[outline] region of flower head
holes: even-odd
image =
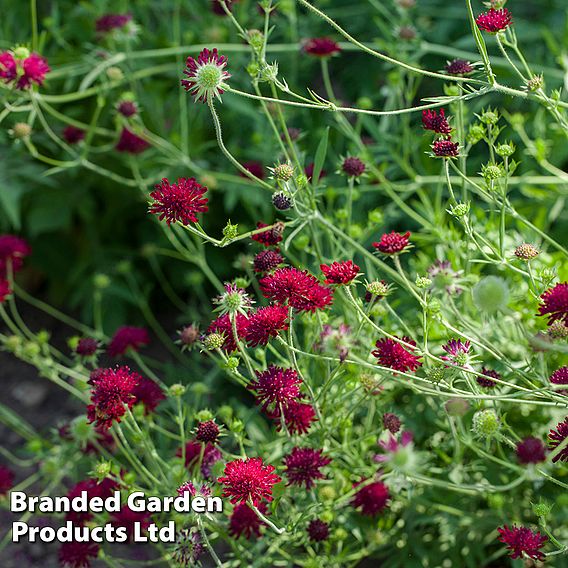
[[[506,8],[496,10],[492,8],[489,11],[481,14],[476,19],[476,23],[479,29],[486,32],[494,34],[504,30],[512,23],[512,16],[509,10]]]
[[[184,452],[180,447],[176,453],[177,458],[185,454],[185,466],[190,472],[194,469],[198,463],[203,449],[203,454],[201,462],[201,473],[205,478],[210,479],[212,466],[222,458],[221,452],[212,443],[203,443],[194,440],[186,442]]]
[[[433,282],[433,286],[436,288],[445,290],[449,295],[459,294],[462,292],[462,288],[458,286],[459,279],[461,275],[461,271],[454,271],[450,261],[442,261],[438,259],[435,263],[428,268],[427,272],[430,278]]]
[[[340,361],[343,362],[347,357],[349,353],[349,349],[352,342],[351,329],[348,325],[342,323],[337,328],[328,324],[324,324],[320,335],[320,339],[315,346],[318,350],[337,350],[339,353]]]
[[[288,194],[282,191],[280,191],[273,194],[272,198],[272,202],[275,208],[280,211],[285,211],[291,208],[294,204],[293,198]]]
[[[461,339],[451,339],[441,348],[448,354],[440,357],[442,360],[450,362],[457,366],[471,369],[471,355],[470,357],[471,344],[469,340],[462,342]]]
[[[440,139],[433,142],[432,149],[433,154],[435,157],[450,158],[457,157],[459,154],[459,145],[457,142],[453,142],[448,138],[446,139]]]
[[[320,542],[326,540],[329,536],[329,525],[325,522],[318,519],[313,519],[308,525],[307,529],[308,535],[310,540],[314,542]]]
[[[118,29],[125,27],[132,19],[132,14],[105,14],[96,20],[95,24],[95,28],[98,33],[106,33]]]
[[[266,345],[271,338],[277,337],[280,332],[288,329],[288,307],[279,305],[274,305],[260,308],[249,316],[249,322],[246,334],[246,340],[249,346],[254,347],[261,345]]]
[[[555,429],[551,429],[548,436],[549,442],[549,447],[553,450],[557,448],[565,441],[568,436],[568,416],[564,421],[558,424]],[[552,458],[552,462],[563,461],[568,462],[568,447],[564,447],[560,452]]]
[[[386,412],[383,416],[382,422],[385,429],[387,429],[392,434],[396,434],[400,429],[402,424],[400,419],[396,414]]]
[[[0,304],[5,302],[6,298],[11,294],[10,283],[6,280],[0,279]]]
[[[286,407],[291,402],[297,399],[300,394],[299,386],[302,382],[297,373],[294,369],[285,369],[271,364],[266,371],[260,372],[256,371],[256,379],[247,386],[248,389],[255,391],[258,404],[262,404],[262,409],[267,410],[269,406],[275,406],[279,411],[279,407]]]
[[[544,292],[541,296],[542,303],[538,311],[540,316],[548,315],[548,325],[556,321],[561,321],[568,325],[568,282],[556,284],[554,287]]]
[[[133,393],[136,398],[135,404],[141,403],[144,406],[145,414],[148,414],[154,411],[161,401],[165,400],[166,397],[161,387],[154,381],[145,377],[140,377],[139,383],[134,389]]]
[[[209,334],[221,334],[224,339],[224,341],[221,346],[223,350],[230,353],[237,350],[237,346],[236,339],[233,333],[233,325],[230,314],[227,313],[220,316],[210,324],[207,330]],[[249,319],[244,315],[240,313],[235,313],[235,324],[238,340],[242,340],[245,339],[249,323]]]
[[[280,265],[284,263],[284,259],[279,252],[269,249],[260,251],[254,258],[253,263],[253,268],[255,272],[260,273],[264,273],[269,272],[275,269]]]
[[[332,460],[322,455],[323,450],[316,450],[309,448],[303,448],[295,447],[284,459],[284,464],[286,468],[285,472],[289,480],[287,485],[304,485],[307,490],[312,488],[316,479],[324,479],[325,475],[319,469],[330,464]]]
[[[506,525],[497,529],[499,533],[499,541],[507,545],[512,559],[519,558],[525,555],[535,560],[542,560],[545,556],[540,550],[549,538],[544,536],[539,532],[534,532],[530,529],[526,527],[517,527],[514,525],[510,528]]]
[[[232,76],[226,71],[227,57],[219,54],[217,49],[210,50],[205,47],[200,53],[196,60],[191,56],[187,58],[184,73],[188,78],[181,81],[182,86],[193,95],[196,102],[211,103],[215,97],[220,98],[227,86],[225,82]]]
[[[306,41],[303,47],[304,51],[308,54],[317,57],[328,57],[339,53],[341,50],[340,46],[332,39],[327,37],[322,37],[320,38],[313,38]]]
[[[549,379],[551,383],[563,385],[568,385],[568,366],[563,366],[552,373]]]
[[[282,241],[282,237],[284,229],[284,223],[278,222],[271,226],[259,221],[257,224],[257,229],[261,229],[265,227],[270,227],[264,231],[259,232],[252,235],[251,239],[267,247],[275,245]]]
[[[417,459],[413,449],[413,436],[411,432],[407,431],[403,431],[399,437],[395,437],[389,431],[387,439],[380,439],[377,444],[383,449],[383,453],[374,456],[374,461],[378,463],[389,464],[391,468],[403,471],[412,471],[416,469]]]
[[[479,385],[485,388],[491,388],[495,387],[496,383],[493,379],[501,380],[501,375],[497,371],[489,369],[483,367],[480,372],[485,376],[476,376],[476,380]]]
[[[290,434],[306,434],[309,430],[312,424],[316,419],[315,411],[312,405],[307,403],[302,402],[295,400],[291,400],[283,409],[283,416],[286,428]],[[277,430],[281,430],[281,422],[278,416],[272,416],[277,419]]]
[[[538,438],[532,437],[528,437],[517,443],[516,451],[519,462],[523,464],[536,463],[542,462],[546,460],[546,449],[544,443]]]
[[[202,543],[202,538],[198,529],[194,528],[195,529],[182,529],[176,533],[176,540],[172,552],[172,558],[179,566],[189,566],[198,565],[199,559],[205,551],[205,548]]]
[[[204,196],[207,191],[207,187],[200,185],[195,178],[178,178],[176,183],[170,183],[167,178],[163,178],[159,184],[155,185],[155,189],[150,194],[152,201],[149,208],[150,213],[158,215],[161,221],[165,219],[168,225],[178,222],[184,225],[198,222],[197,214],[208,212],[208,199]]]
[[[177,492],[178,496],[182,496],[185,492],[189,492],[192,497],[199,496],[207,497],[211,496],[211,491],[210,487],[206,484],[202,484],[198,490],[195,486],[191,481],[187,481],[178,487]]]
[[[244,535],[246,539],[250,539],[254,536],[261,537],[261,527],[265,524],[251,508],[246,503],[242,503],[235,506],[231,515],[229,522],[229,534],[237,539]],[[259,503],[258,508],[262,514],[266,514],[266,507],[265,503]]]
[[[31,249],[29,245],[25,240],[13,235],[7,234],[3,235],[0,235],[0,279],[7,276],[8,272],[8,265],[11,265],[11,271],[14,273],[21,269],[24,258],[31,254]]]
[[[389,490],[385,484],[379,481],[377,481],[367,484],[357,491],[352,501],[352,505],[356,508],[360,508],[363,515],[370,516],[375,516],[384,510],[387,506],[390,496]],[[364,480],[357,485],[366,482]]]
[[[221,477],[217,480],[225,486],[222,496],[229,497],[232,504],[252,502],[256,506],[263,500],[272,501],[272,489],[275,484],[280,482],[281,478],[277,475],[273,473],[275,469],[273,465],[264,465],[262,458],[248,458],[244,460],[240,459],[225,464],[224,477]]]
[[[462,59],[454,59],[446,65],[445,69],[448,74],[458,76],[463,76],[472,73],[474,69],[470,62]]]
[[[448,122],[447,118],[445,116],[445,110],[442,108],[439,113],[435,110],[429,109],[423,110],[422,115],[422,122],[423,126],[426,130],[430,130],[436,133],[449,135],[451,133],[452,129]]]
[[[348,176],[357,178],[361,176],[366,171],[366,167],[363,161],[356,157],[348,157],[344,159],[341,168],[342,172]]]
[[[116,357],[124,354],[130,349],[137,352],[141,347],[150,343],[150,338],[148,332],[145,328],[130,326],[123,326],[118,328],[111,340],[107,348],[108,354],[112,357]]]
[[[219,427],[214,420],[206,420],[198,423],[197,430],[195,437],[198,441],[205,443],[209,443],[214,444],[216,443],[220,432]]]
[[[100,369],[95,378],[91,380],[92,389],[91,396],[91,403],[87,408],[89,421],[103,428],[108,429],[114,421],[120,422],[121,417],[126,413],[126,408],[131,408],[136,401],[134,391],[141,378],[137,373],[132,373],[128,367],[115,367],[117,368]]]
[[[63,129],[62,134],[65,141],[70,144],[76,144],[81,141],[85,138],[85,132],[83,129],[79,128],[69,125]]]
[[[540,252],[537,247],[529,243],[524,243],[518,246],[517,246],[514,252],[515,256],[520,259],[525,261],[529,261],[533,259],[538,256]]]
[[[404,372],[410,371],[414,372],[421,366],[420,357],[413,354],[409,348],[402,345],[393,339],[389,338],[383,338],[376,342],[376,349],[371,352],[377,358],[380,365],[399,371]],[[401,339],[404,343],[414,346],[417,344],[411,339],[405,336]]]
[[[89,541],[85,542],[69,541],[62,544],[59,549],[58,554],[59,561],[63,568],[90,568],[91,564],[90,558],[95,559],[98,555],[100,547],[97,543]]]
[[[15,81],[15,87],[20,90],[28,88],[34,83],[41,87],[46,75],[50,70],[47,60],[36,53],[30,53],[26,51],[26,57],[15,57],[14,53],[7,51],[0,53],[0,76],[7,85]]]
[[[314,312],[318,309],[322,309],[331,304],[333,299],[333,294],[331,290],[318,282],[317,278],[305,271],[301,271],[295,268],[281,268],[260,280],[260,286],[264,296],[279,303],[286,303],[297,310]]]
[[[138,154],[143,152],[150,147],[150,143],[127,128],[123,126],[119,140],[116,146],[116,151],[132,154]]]
[[[409,245],[409,238],[411,233],[407,231],[404,234],[393,231],[390,234],[386,233],[382,235],[379,242],[374,242],[373,247],[380,252],[384,254],[391,255],[397,254],[403,252]]]
[[[90,357],[96,354],[98,349],[99,345],[98,341],[92,338],[80,338],[75,348],[75,353],[81,357]]]
[[[9,490],[13,487],[14,481],[14,475],[13,471],[4,465],[0,465],[0,496],[3,496],[7,494]]]
[[[119,103],[117,107],[117,111],[123,116],[128,118],[138,113],[138,109],[137,105],[134,101],[128,100],[124,100]]]
[[[339,285],[346,284],[350,284],[357,275],[359,271],[359,266],[355,264],[350,260],[346,261],[334,262],[330,265],[321,264],[320,268],[326,277],[325,284],[335,284]]]

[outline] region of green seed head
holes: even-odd
[[[12,129],[11,132],[12,137],[16,139],[22,139],[27,138],[31,135],[32,129],[30,125],[23,122],[19,122],[15,124]]]
[[[426,277],[417,276],[415,283],[416,285],[419,289],[424,289],[429,288],[432,284],[432,280]]]
[[[222,334],[218,333],[211,333],[204,338],[203,343],[206,350],[212,351],[221,348],[225,342],[225,338]]]
[[[472,430],[478,437],[486,439],[493,438],[498,434],[500,427],[500,421],[495,411],[488,409],[479,411],[473,416],[472,425]]]
[[[506,308],[509,298],[509,288],[507,283],[504,279],[497,276],[487,276],[479,281],[474,287],[472,292],[475,305],[482,311],[488,313],[493,313]]]
[[[291,165],[287,163],[277,164],[273,169],[274,176],[280,181],[288,182],[294,175],[294,169]]]
[[[187,388],[183,385],[178,383],[174,384],[169,387],[169,392],[171,396],[176,397],[182,397],[185,393]]]
[[[388,296],[390,292],[388,284],[383,281],[374,281],[366,284],[366,291],[375,296],[384,297]]]

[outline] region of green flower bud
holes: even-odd
[[[479,281],[474,287],[472,293],[474,302],[477,308],[486,313],[493,313],[506,308],[509,298],[509,290],[507,282],[504,279],[497,276],[487,276]]]
[[[527,82],[526,87],[528,91],[534,92],[539,90],[543,88],[544,84],[544,80],[542,75],[535,75]]]
[[[429,379],[433,382],[437,383],[444,379],[446,372],[446,367],[442,364],[433,366],[429,369],[427,375]]]
[[[238,434],[242,433],[244,430],[244,424],[240,419],[236,418],[231,422],[230,427],[230,429],[233,433]]]
[[[205,383],[201,382],[197,382],[191,385],[191,392],[192,392],[197,395],[205,395],[209,393],[209,388]]]
[[[100,290],[107,288],[110,286],[111,282],[110,277],[105,274],[99,273],[94,276],[93,283],[95,287],[96,288]]]
[[[20,349],[20,348],[22,344],[22,338],[18,336],[14,335],[11,335],[6,338],[4,342],[4,345],[7,350],[13,353]]]
[[[448,211],[450,214],[458,218],[463,217],[469,213],[470,207],[470,202],[464,203],[460,203],[453,204]]]
[[[203,344],[206,350],[211,351],[221,348],[225,342],[225,338],[223,334],[217,333],[210,333],[203,339]]]
[[[481,141],[485,136],[485,129],[483,125],[476,123],[470,127],[469,131],[467,135],[467,143],[474,145]]]
[[[390,287],[386,282],[382,281],[374,281],[366,284],[366,291],[374,296],[381,298],[388,296],[390,293]]]
[[[479,438],[488,439],[495,437],[499,433],[500,427],[500,423],[499,418],[495,412],[491,409],[487,409],[476,412],[472,420],[472,430]]]
[[[293,177],[294,173],[294,169],[291,164],[285,163],[280,164],[276,164],[272,170],[274,176],[277,180],[285,182],[289,181]]]
[[[99,481],[99,482],[103,480],[108,477],[111,471],[111,463],[106,461],[102,461],[97,463],[93,471],[94,475]]]
[[[169,388],[169,392],[170,396],[175,397],[181,397],[185,394],[186,390],[186,387],[181,384],[177,383],[172,385]]]
[[[225,368],[231,371],[236,371],[240,363],[240,359],[237,357],[229,357],[226,362],[225,364]]]
[[[553,507],[553,504],[550,504],[544,501],[540,501],[539,503],[533,503],[532,506],[533,512],[536,516],[545,520],[549,515]]]
[[[426,277],[421,276],[417,276],[415,283],[418,288],[420,289],[424,289],[429,288],[432,284],[432,280]]]
[[[227,224],[223,229],[222,233],[225,240],[231,240],[235,239],[238,235],[238,224],[231,224],[230,220],[228,220]]]
[[[527,243],[523,243],[515,249],[514,253],[516,257],[522,260],[529,261],[533,259],[539,255],[539,251],[534,245]]]
[[[507,142],[509,143],[504,143],[497,146],[496,151],[497,154],[502,157],[509,157],[514,154],[515,150],[515,145],[511,142]]]
[[[32,129],[30,125],[23,122],[19,122],[14,124],[14,125],[10,132],[11,136],[16,139],[22,139],[27,138],[31,135]]]
[[[309,244],[309,236],[304,234],[305,235],[300,235],[296,238],[293,241],[294,246],[299,249],[303,250],[307,248]]]
[[[107,77],[112,81],[119,81],[123,79],[124,75],[121,69],[115,66],[114,66],[107,68],[106,73]]]
[[[488,182],[492,180],[496,180],[504,177],[505,173],[503,167],[499,164],[488,164],[482,166],[482,174],[486,181]]]
[[[334,514],[331,510],[326,510],[320,515],[320,519],[324,522],[328,523],[328,524],[332,522],[334,518]]]
[[[28,58],[30,56],[30,52],[29,49],[24,46],[17,46],[13,51],[14,58],[19,60]]]
[[[324,502],[325,501],[333,501],[337,498],[337,494],[335,490],[332,486],[328,485],[324,485],[326,486],[323,486],[319,489],[318,494]]]
[[[38,356],[41,352],[41,348],[37,343],[33,342],[26,342],[23,347],[23,355],[27,358],[33,359]]]
[[[480,117],[479,117],[482,122],[488,125],[496,125],[499,120],[499,116],[498,112],[491,109],[488,109],[482,113]]]
[[[214,419],[214,414],[208,409],[203,409],[195,414],[195,420],[199,422],[206,422]]]
[[[278,63],[275,62],[271,64],[265,64],[261,69],[260,76],[261,80],[268,82],[275,82],[278,77]]]
[[[233,409],[231,406],[227,405],[222,405],[224,406],[219,407],[217,411],[218,415],[222,421],[226,423],[230,422],[233,416]]]
[[[260,52],[262,50],[264,43],[264,36],[262,32],[257,29],[251,29],[247,31],[247,39],[249,44],[256,52]]]
[[[334,531],[334,539],[340,541],[341,541],[345,540],[348,536],[348,534],[346,530],[340,527]]]

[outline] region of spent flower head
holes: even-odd
[[[227,57],[219,54],[217,49],[210,50],[206,48],[200,52],[196,60],[191,56],[187,58],[184,73],[188,79],[182,79],[181,83],[184,88],[193,95],[196,102],[212,103],[216,97],[220,99],[227,86],[226,81],[232,76],[226,71],[227,61]]]

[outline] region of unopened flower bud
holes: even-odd
[[[186,387],[181,384],[177,383],[172,385],[169,388],[169,392],[171,396],[176,397],[181,397],[185,394],[186,390]]]
[[[203,344],[206,350],[212,351],[221,348],[225,342],[225,338],[222,334],[218,333],[209,333],[203,340]]]
[[[420,289],[425,289],[431,286],[432,284],[432,280],[426,277],[420,276],[418,276],[415,282],[416,286]]]

